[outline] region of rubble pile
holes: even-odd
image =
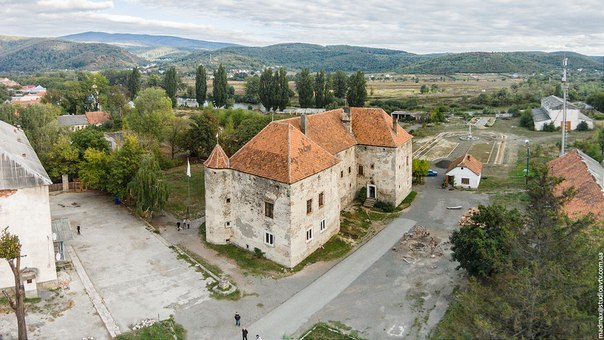
[[[132,331],[133,330],[137,330],[143,328],[145,328],[151,326],[157,322],[157,320],[153,319],[145,319],[131,326]]]
[[[400,244],[400,248],[403,253],[403,260],[408,263],[415,263],[419,257],[430,257],[441,256],[445,253],[438,238],[433,237],[429,231],[424,227],[420,225],[416,225],[409,230],[409,232],[405,233],[402,238]]]
[[[479,212],[478,208],[469,208],[467,212],[463,214],[459,221],[459,225],[463,226],[467,226],[472,224],[472,217],[477,214],[479,213]]]

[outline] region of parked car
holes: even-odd
[[[434,170],[430,169],[429,168],[428,172],[427,176],[433,177],[431,176],[437,176],[438,174],[438,172]]]

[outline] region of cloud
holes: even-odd
[[[38,0],[35,6],[39,6],[38,9],[42,9],[48,11],[81,11],[102,10],[109,9],[114,7],[114,1],[102,1],[98,2],[86,0]]]

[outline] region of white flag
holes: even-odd
[[[186,175],[189,177],[191,177],[191,172],[189,160],[187,157],[187,166]]]

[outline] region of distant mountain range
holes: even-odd
[[[181,38],[177,37],[133,34],[113,34],[98,32],[87,32],[54,39],[0,37],[0,72],[28,72],[45,70],[72,69],[97,70],[111,68],[126,68],[151,62],[157,63],[160,67],[175,66],[181,71],[190,72],[199,64],[204,64],[210,69],[216,68],[220,62],[230,69],[260,70],[266,67],[285,67],[289,70],[297,70],[306,67],[315,72],[323,68],[327,71],[343,70],[349,72],[360,70],[368,73],[389,72],[440,74],[465,73],[519,73],[546,72],[560,69],[563,55],[568,56],[571,69],[602,70],[602,57],[587,56],[571,52],[490,52],[444,53],[420,55],[396,50],[341,45],[327,46],[300,43],[280,44],[263,47],[247,47],[234,44]]]

